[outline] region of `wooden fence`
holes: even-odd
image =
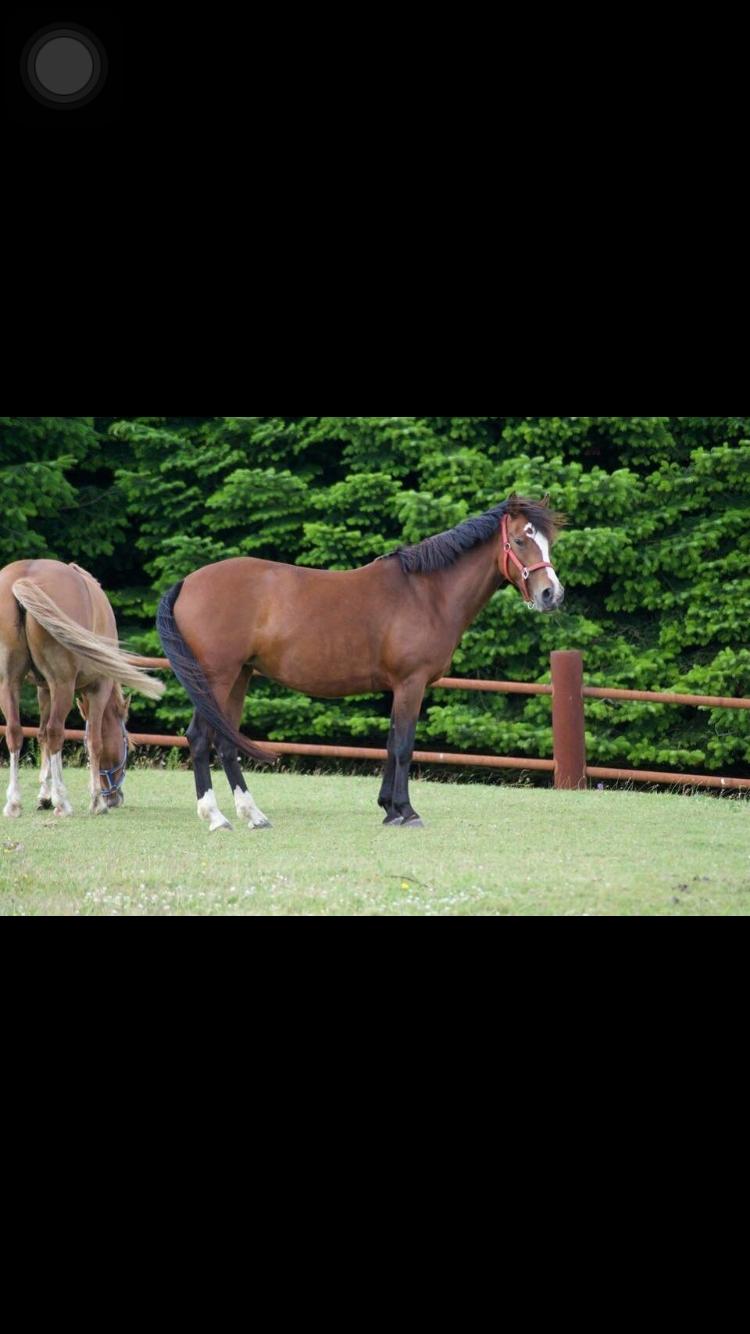
[[[585,733],[585,702],[587,698],[658,703],[668,705],[740,709],[750,709],[750,699],[660,693],[585,686],[583,678],[583,658],[581,653],[563,651],[551,653],[551,685],[527,683],[445,678],[435,683],[435,688],[527,695],[548,695],[552,697],[554,759],[414,751],[414,761],[426,764],[548,772],[553,774],[555,787],[562,790],[583,790],[590,779],[742,790],[750,790],[750,779],[746,779],[592,766],[587,763]],[[388,757],[385,749],[283,743],[266,741],[277,753],[333,759],[383,761]],[[131,733],[132,740],[139,745],[186,747],[186,737]],[[137,659],[138,665],[148,668],[170,670],[168,659],[144,658]],[[65,730],[66,740],[82,741],[84,733],[78,730]],[[38,729],[25,728],[24,736],[38,736]]]

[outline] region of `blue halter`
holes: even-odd
[[[125,724],[121,719],[121,725],[124,744],[124,753],[120,764],[111,769],[99,769],[99,775],[107,779],[107,787],[103,789],[106,796],[120,792],[123,787],[125,779],[128,753],[128,742]],[[89,725],[87,720],[85,725],[84,744],[88,754],[88,741]],[[115,780],[114,775],[120,773],[119,779]]]

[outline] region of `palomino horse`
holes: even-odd
[[[210,822],[211,830],[231,827],[219,811],[212,788],[209,761],[214,738],[235,799],[237,815],[254,827],[269,825],[247,789],[236,752],[268,762],[277,758],[238,732],[243,703],[253,671],[310,696],[329,698],[392,690],[394,698],[386,764],[379,800],[387,825],[421,826],[409,799],[408,778],[424,690],[447,673],[460,638],[504,580],[514,583],[529,606],[548,613],[561,606],[565,592],[549,560],[550,549],[565,518],[542,503],[514,496],[493,509],[450,530],[349,572],[329,572],[250,558],[231,559],[199,569],[169,591],[160,602],[156,621],[164,650],[196,710],[188,731],[196,782],[199,816]]]
[[[130,656],[118,649],[115,617],[108,599],[98,582],[80,567],[49,560],[18,561],[0,571],[0,707],[6,719],[11,772],[4,815],[11,818],[20,815],[19,763],[23,737],[20,719],[20,694],[23,681],[30,674],[37,685],[41,716],[40,740],[42,763],[38,808],[52,807],[60,817],[73,814],[63,782],[62,753],[65,720],[73,705],[76,690],[80,693],[80,708],[86,720],[86,737],[91,773],[91,814],[106,813],[112,805],[120,804],[128,744],[125,724],[127,709],[121,687],[125,684],[155,699],[164,693],[164,684],[134,667]]]

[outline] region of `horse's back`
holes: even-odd
[[[382,583],[385,570],[383,563],[377,561],[365,566],[343,571],[327,570],[251,557],[236,557],[202,567],[187,576],[182,587],[238,589],[246,596],[255,596],[270,584],[292,590],[296,589],[312,591],[334,590],[338,592],[359,584]]]
[[[359,616],[362,611],[361,598],[366,597],[370,601],[383,582],[382,575],[375,564],[348,571],[331,571],[242,556],[203,567],[186,577],[176,605],[176,614],[185,613],[189,607],[199,608],[200,617],[219,618],[231,623],[241,609],[245,617],[257,615],[264,623],[272,616],[283,615],[285,621],[298,615],[305,620],[331,610],[342,616],[347,605],[354,605]]]

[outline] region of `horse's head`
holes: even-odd
[[[102,747],[100,761],[100,785],[109,807],[114,808],[124,805],[124,785],[130,742],[126,728],[130,700],[125,698],[119,685],[115,684],[102,718]],[[84,694],[76,701],[81,715],[88,721],[88,702]]]
[[[501,524],[499,567],[505,578],[516,586],[528,605],[542,612],[551,612],[560,608],[564,599],[565,591],[550,561],[550,551],[566,519],[564,515],[549,509],[549,496],[539,503],[513,494],[509,499]]]

